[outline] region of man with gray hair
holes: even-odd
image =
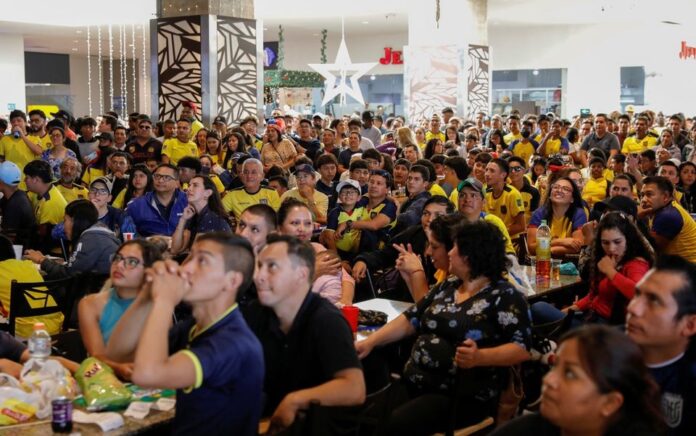
[[[222,203],[226,211],[234,215],[235,219],[239,219],[242,212],[248,207],[255,204],[267,204],[277,211],[280,205],[280,198],[275,190],[261,185],[264,176],[263,165],[261,161],[255,158],[245,159],[242,165],[242,170],[240,176],[243,186],[230,191],[225,196]]]
[[[84,186],[75,182],[77,178],[82,172],[82,165],[78,160],[72,157],[67,157],[61,162],[60,169],[60,179],[53,183],[63,196],[68,204],[69,203],[78,199],[88,199],[88,189]]]

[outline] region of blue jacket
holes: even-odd
[[[171,211],[168,221],[161,215],[156,205],[155,192],[149,192],[142,196],[136,199],[128,205],[126,212],[132,219],[136,227],[138,235],[145,237],[153,235],[160,235],[171,236],[175,230],[181,216],[184,210],[187,206],[187,200],[186,195],[182,190],[177,190],[174,195],[173,201],[174,203],[171,207]]]

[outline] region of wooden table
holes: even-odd
[[[580,275],[560,275],[560,280],[551,280],[546,283],[535,282],[533,275],[533,269],[529,266],[522,266],[529,279],[536,294],[528,296],[530,303],[541,300],[555,299],[564,299],[571,295],[582,293],[587,288],[587,284],[581,280]]]
[[[169,433],[165,426],[171,423],[174,417],[175,409],[164,412],[151,410],[147,417],[141,420],[135,419],[130,417],[124,416],[124,425],[117,429],[107,432],[102,432],[100,428],[95,424],[83,424],[73,423],[73,428],[72,433],[79,433],[83,435],[103,435],[107,436],[128,435],[133,435],[148,432],[156,432],[162,434]],[[52,434],[51,424],[50,420],[45,420],[9,426],[0,427],[0,435],[7,436],[43,436]]]

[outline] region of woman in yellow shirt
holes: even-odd
[[[136,164],[133,169],[126,188],[119,193],[111,206],[121,209],[125,209],[131,201],[153,190],[153,176],[145,164]]]

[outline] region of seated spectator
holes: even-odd
[[[191,141],[191,135],[194,135],[198,131],[191,133],[192,123],[190,118],[181,117],[177,122],[176,137],[164,141],[161,150],[161,160],[163,164],[177,165],[180,159],[187,156],[198,157],[199,154],[197,145]]]
[[[75,159],[77,158],[76,154],[65,146],[65,135],[64,130],[58,127],[54,127],[50,129],[48,133],[51,140],[51,148],[44,151],[41,155],[41,159],[48,162],[52,169],[54,174],[54,177],[59,178],[61,177],[61,165],[64,160],[69,157]]]
[[[585,200],[590,208],[596,203],[605,199],[607,195],[608,185],[609,184],[604,173],[606,168],[605,161],[601,158],[595,157],[590,159],[590,176],[582,191],[582,199]]]
[[[115,252],[120,244],[114,233],[99,222],[97,208],[88,200],[76,200],[65,207],[64,231],[67,238],[71,243],[72,249],[70,256],[66,264],[58,263],[48,258],[38,251],[32,250],[25,250],[25,257],[40,265],[41,270],[45,272],[47,279],[52,280],[87,272],[102,275],[110,274],[111,257]]]
[[[37,245],[43,249],[48,251],[52,245],[49,241],[52,228],[63,220],[67,203],[58,189],[52,185],[53,177],[52,170],[47,162],[40,160],[35,160],[28,163],[24,168],[25,181],[28,192],[33,193],[32,200],[35,214],[36,222],[38,226],[37,237]]]
[[[132,156],[133,164],[145,164],[149,158],[159,162],[162,158],[162,152],[163,146],[161,141],[166,140],[170,141],[175,140],[174,133],[176,126],[173,120],[166,120],[164,126],[165,134],[161,139],[153,137],[152,132],[152,122],[148,117],[134,118],[135,127],[131,133],[133,135],[128,142],[125,150]]]
[[[418,335],[402,378],[408,389],[409,401],[394,409],[387,423],[386,434],[429,434],[445,430],[452,416],[456,416],[456,426],[460,427],[479,421],[487,416],[496,416],[499,395],[507,379],[507,367],[527,360],[531,342],[530,323],[527,304],[522,294],[514,289],[501,275],[508,263],[503,235],[493,225],[479,221],[460,226],[456,233],[454,247],[449,253],[450,270],[455,277],[435,286],[426,296],[404,313],[356,345],[360,359],[366,357],[373,349],[409,336]],[[455,375],[458,369],[463,370],[462,375],[470,383],[477,382],[467,394],[455,390]],[[456,402],[458,409],[453,411],[453,397],[460,394]]]
[[[361,187],[361,194],[363,195],[367,194],[368,188],[368,184],[370,173],[369,167],[366,161],[360,158],[354,158],[351,162],[349,167],[349,171],[345,172],[341,176],[340,181],[344,181],[348,179],[356,180]]]
[[[196,175],[190,181],[186,194],[188,205],[185,209],[172,236],[171,253],[178,254],[188,250],[199,234],[214,232],[232,232],[226,218],[227,214],[222,206],[221,200],[214,184],[208,176]]]
[[[476,153],[472,167],[472,176],[479,180],[481,183],[485,183],[485,170],[488,164],[493,158],[489,153],[485,152],[481,152],[477,154]]]
[[[648,217],[650,234],[654,239],[656,246],[657,254],[671,254],[680,256],[692,262],[696,262],[696,223],[691,217],[673,197],[674,187],[668,179],[658,176],[644,178],[641,193],[641,208],[639,215]]]
[[[268,234],[276,231],[277,227],[277,216],[275,210],[269,206],[264,204],[257,204],[249,207],[242,212],[237,224],[235,231],[236,234],[248,240],[251,244],[256,256],[266,243],[266,238]]]
[[[108,164],[108,174],[106,175],[107,179],[111,181],[112,185],[111,195],[112,193],[112,201],[128,186],[131,163],[131,157],[127,153],[120,151],[116,151],[109,157]]]
[[[193,177],[194,177],[198,174],[202,174],[202,168],[203,168],[201,160],[197,157],[186,156],[180,159],[177,167],[179,172],[179,180],[182,190],[187,191],[189,183]],[[225,192],[225,187],[219,178],[208,176],[213,183],[216,191],[221,195]]]
[[[327,301],[310,291],[315,275],[315,251],[308,243],[287,235],[271,235],[258,257],[254,279],[260,301],[244,309],[245,319],[262,344],[265,361],[265,374],[264,391],[267,397],[265,412],[272,415],[272,428],[287,428],[291,426],[299,410],[307,409],[311,401],[318,401],[323,406],[348,406],[362,404],[365,398],[365,384],[362,370],[356,354],[350,329],[339,311]]]
[[[674,188],[673,195],[675,202],[681,203],[683,197],[683,193],[678,189],[679,181],[679,164],[672,161],[672,160],[668,160],[663,162],[658,165],[657,175],[665,178],[671,182]]]
[[[527,232],[529,252],[534,253],[538,244],[536,239],[537,229],[541,224],[542,220],[546,220],[547,224],[551,230],[551,254],[555,257],[562,257],[567,254],[579,253],[583,242],[582,227],[588,219],[583,208],[580,192],[575,184],[570,178],[563,176],[556,180],[551,187],[550,192],[543,206],[534,212]]]
[[[126,188],[119,193],[112,204],[113,207],[125,210],[131,202],[149,192],[153,192],[153,178],[152,174],[145,164],[136,164],[132,170]]]
[[[30,359],[30,354],[28,348],[24,343],[5,332],[3,330],[0,334],[0,372],[14,377],[19,380],[24,364]],[[58,356],[50,356],[49,358],[57,361],[66,369],[74,374],[80,366],[76,363]]]
[[[635,202],[634,197],[634,181],[631,175],[623,174],[619,174],[613,180],[608,190],[609,194],[605,200],[595,203],[589,216],[590,220],[598,221],[607,206],[609,200],[618,196],[623,196]]]
[[[276,175],[268,178],[268,187],[276,191],[279,197],[289,190],[289,186],[287,178],[281,175]]]
[[[153,173],[154,187],[153,192],[147,192],[130,203],[126,211],[133,221],[139,235],[144,237],[155,235],[171,236],[175,230],[181,216],[187,205],[186,194],[178,188],[178,174],[177,168],[169,164],[160,164]]]
[[[294,173],[297,186],[284,193],[280,200],[282,204],[288,197],[305,203],[312,213],[315,222],[325,225],[327,219],[329,199],[326,195],[315,189],[316,180],[316,176],[314,168],[308,164],[297,165]]]
[[[664,424],[660,415],[658,391],[645,366],[642,362],[640,350],[618,330],[602,326],[591,326],[574,330],[562,338],[555,363],[543,380],[540,413],[527,414],[510,422],[493,433],[494,436],[505,436],[533,434],[542,436],[566,434],[601,435],[639,435],[643,436],[664,434]]]
[[[67,203],[71,202],[78,199],[87,199],[88,195],[88,189],[81,184],[77,183],[77,179],[81,173],[82,166],[77,158],[66,158],[61,162],[60,169],[60,178],[53,183],[64,198]]]
[[[330,250],[337,250],[342,259],[350,261],[354,257],[358,250],[360,241],[360,231],[352,228],[354,222],[358,221],[362,216],[362,209],[356,209],[356,205],[360,197],[360,186],[357,181],[350,179],[339,183],[337,189],[340,202],[328,215],[326,228],[322,233],[322,240],[325,246]],[[337,231],[340,224],[344,224],[342,233]]]
[[[341,262],[332,256],[318,255],[327,249],[317,242],[311,242],[312,246],[317,254],[317,264],[315,268],[315,280],[324,275],[340,277],[340,282],[331,282],[336,286],[324,286],[320,283],[314,283],[311,291],[316,292],[322,291],[321,296],[334,303],[340,302],[348,305],[352,303],[355,285],[355,281],[345,269],[341,267]],[[303,203],[292,198],[283,202],[278,212],[278,233],[295,237],[301,240],[310,243],[314,229],[314,224],[310,209]]]
[[[95,137],[100,141],[96,151],[90,156],[82,176],[82,181],[85,185],[89,185],[92,181],[105,176],[109,173],[109,167],[108,165],[112,154],[116,152],[112,146],[113,140],[113,135],[108,132],[101,133]]]
[[[248,207],[255,204],[265,204],[270,206],[276,211],[280,205],[278,193],[272,188],[261,186],[263,178],[263,165],[258,159],[250,158],[243,162],[241,171],[243,186],[232,190],[227,193],[222,202],[224,209],[238,219],[243,211]]]
[[[529,162],[532,156],[536,154],[536,151],[539,145],[531,136],[533,128],[533,123],[527,120],[523,122],[523,126],[520,132],[521,138],[519,139],[513,139],[510,143],[508,150],[512,152],[513,156],[521,158],[525,163]]]
[[[654,252],[647,240],[643,237],[631,218],[623,213],[615,211],[604,214],[597,227],[589,264],[589,293],[577,302],[561,311],[545,302],[539,302],[532,305],[532,317],[535,324],[543,324],[563,319],[570,309],[575,312],[575,326],[582,322],[595,323],[622,323],[625,318],[625,307],[634,294],[636,284],[647,272],[654,260]]]
[[[335,191],[336,187],[336,183],[335,181],[337,173],[338,163],[336,158],[332,153],[320,155],[316,161],[316,166],[321,178],[315,182],[315,189],[325,195],[329,198],[329,210],[332,210],[336,205],[337,196]]]
[[[428,169],[421,165],[413,165],[410,170],[407,181],[408,198],[401,203],[397,203],[398,211],[395,224],[392,230],[393,234],[400,232],[409,227],[418,223],[425,203],[431,196],[428,190],[430,175]]]
[[[432,161],[424,159],[419,159],[416,163],[416,165],[424,166],[428,169],[427,190],[432,195],[439,195],[447,198],[448,196],[443,188],[437,183],[438,177],[435,164]],[[436,156],[442,156],[441,154]]]
[[[235,301],[238,294],[245,291],[251,282],[254,270],[254,255],[248,242],[234,235],[219,233],[202,234],[194,243],[190,255],[181,266],[172,261],[156,262],[147,274],[150,290],[140,292],[118,323],[107,346],[107,357],[121,362],[134,361],[132,380],[142,387],[177,389],[176,413],[172,425],[175,434],[231,434],[247,436],[256,435],[261,414],[264,365],[262,347],[245,322]],[[182,301],[191,304],[194,317],[171,327],[172,311]]]
[[[643,358],[661,391],[663,415],[668,428],[667,435],[688,435],[696,433],[696,416],[692,413],[696,403],[696,350],[693,343],[696,336],[696,268],[694,264],[675,256],[658,257],[656,264],[637,285],[634,297],[628,305],[626,321],[626,333],[641,349]]]
[[[32,205],[25,191],[19,189],[18,187],[21,182],[21,172],[17,165],[12,162],[7,161],[0,163],[0,193],[2,193],[2,198],[0,198],[0,210],[2,218],[2,232],[11,236],[16,244],[21,245],[28,245],[33,240],[33,233],[36,229],[36,219]]]
[[[411,163],[407,160],[402,158],[398,159],[394,162],[393,179],[394,177],[394,188],[398,189],[403,187],[405,189],[408,176],[411,167]]]
[[[525,177],[526,169],[526,162],[518,156],[511,156],[508,160],[510,186],[518,190],[522,199],[524,210],[525,223],[529,223],[531,220],[532,213],[539,207],[540,199],[539,191],[534,187],[531,184],[527,177]]]
[[[44,282],[43,278],[32,262],[27,260],[20,260],[16,259],[12,242],[5,235],[0,235],[0,311],[3,317],[8,318],[12,309],[11,304],[11,287],[13,280],[22,283],[31,283]],[[15,335],[21,338],[27,338],[31,336],[34,323],[40,322],[44,323],[49,334],[56,334],[61,332],[64,318],[62,313],[30,317],[16,318]],[[47,307],[56,306],[56,302],[51,299],[52,303],[47,303]]]
[[[683,194],[682,200],[681,202],[684,208],[691,214],[696,213],[696,163],[688,161],[682,163],[679,167],[679,180],[678,189],[680,189]]]
[[[93,181],[89,186],[89,200],[94,204],[97,209],[99,220],[106,227],[113,232],[116,237],[123,241],[125,233],[136,234],[136,228],[130,216],[120,209],[110,206],[109,203],[112,198],[111,191],[112,185],[109,179],[104,176]]]
[[[155,246],[142,239],[136,239],[125,243],[115,252],[110,267],[111,288],[107,290],[96,294],[89,295],[80,300],[78,307],[79,324],[82,341],[88,354],[101,360],[109,365],[120,379],[130,381],[133,368],[133,362],[123,363],[113,361],[106,356],[106,348],[114,328],[121,317],[135,299],[141,289],[145,276],[145,269],[151,267],[153,263],[161,258],[161,253]]]
[[[468,177],[470,170],[464,158],[457,156],[452,157],[448,157],[444,160],[443,165],[444,177],[443,179],[444,183],[451,186],[452,190],[448,198],[456,207],[458,203],[458,192],[457,188],[461,182]]]
[[[393,229],[397,215],[397,205],[388,195],[392,186],[390,174],[384,170],[375,170],[370,173],[368,181],[368,187],[366,195],[360,198],[355,207],[361,211],[361,215],[358,220],[352,222],[351,228],[360,231],[360,237],[359,252],[370,251],[380,248],[389,238],[389,234],[393,234]],[[343,232],[347,223],[337,225],[337,232]]]
[[[497,157],[487,164],[485,171],[485,178],[487,186],[485,197],[484,211],[494,215],[501,219],[507,228],[511,238],[515,239],[520,234],[524,231],[526,227],[524,217],[525,213],[524,206],[520,192],[515,188],[508,184],[507,180],[510,173],[510,168],[507,161]]]

